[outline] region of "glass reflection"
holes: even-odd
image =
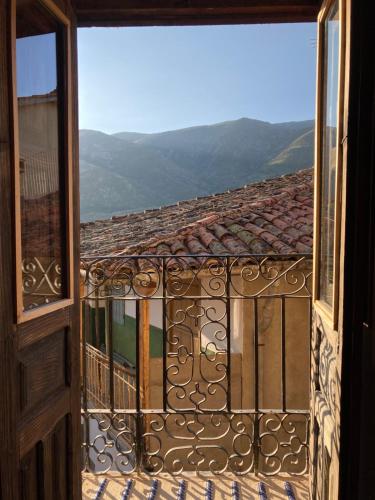
[[[321,164],[321,179],[322,183],[321,200],[321,214],[320,261],[320,299],[332,307],[333,301],[334,255],[335,201],[336,197],[335,189],[337,170],[336,150],[337,146],[337,118],[339,71],[339,2],[335,1],[328,14],[325,24],[324,59],[323,110],[323,118]]]
[[[21,231],[23,291],[23,307],[27,310],[61,299],[63,295],[62,273],[63,243],[62,229],[61,166],[59,122],[60,118],[59,105],[59,77],[57,63],[57,55],[59,35],[59,27],[56,20],[35,1],[28,2],[20,1],[17,5],[17,33],[16,50],[19,135]]]

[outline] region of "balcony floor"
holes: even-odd
[[[285,481],[289,481],[292,485],[296,500],[304,500],[309,498],[308,475],[298,477],[285,474],[273,477],[256,476],[252,474],[240,477],[229,474],[224,474],[220,476],[186,474],[174,477],[165,474],[161,474],[157,476],[159,483],[156,499],[171,500],[176,500],[180,479],[185,479],[187,488],[186,493],[186,499],[193,500],[201,500],[205,498],[205,484],[207,479],[213,480],[214,486],[214,499],[231,499],[231,484],[234,479],[238,482],[240,489],[240,499],[253,500],[259,499],[258,486],[260,481],[264,482],[269,500],[285,500],[287,496],[284,487]],[[132,478],[134,482],[129,499],[141,499],[148,498],[153,478],[144,474],[125,476],[114,473],[99,476],[83,472],[83,500],[92,500],[95,496],[101,483],[106,477],[109,481],[106,490],[101,498],[111,500],[120,499],[128,478]]]

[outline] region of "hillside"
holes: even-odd
[[[126,132],[109,135],[96,131],[80,130],[81,208],[81,219],[85,221],[109,217],[115,214],[138,211],[239,187],[248,183],[313,166],[313,121],[274,124],[246,118],[238,120],[153,134]]]

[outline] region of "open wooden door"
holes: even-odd
[[[0,75],[1,205],[1,331],[0,335],[1,395],[0,418],[3,453],[0,464],[0,499],[63,499],[80,498],[80,440],[79,297],[79,219],[78,168],[75,139],[77,135],[76,115],[75,25],[69,4],[50,0],[0,0],[0,41],[1,71]]]
[[[350,17],[350,0],[325,0],[318,18],[318,42],[315,176],[314,287],[312,349],[311,395],[311,439],[310,444],[311,466],[311,498],[326,500],[338,498],[338,486],[340,455],[341,369],[343,322],[343,281],[345,210],[345,181],[346,177],[348,82],[347,74],[349,43],[348,21]]]

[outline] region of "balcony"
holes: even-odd
[[[196,498],[203,498],[207,479],[221,478],[214,486],[229,493],[234,479],[245,498],[252,497],[260,480],[265,488],[285,498],[284,483],[287,479],[301,499],[308,494],[306,475],[309,467],[309,396],[312,257],[306,254],[286,255],[242,255],[189,255],[84,257],[81,261],[82,338],[82,402],[84,491],[91,498],[103,477],[112,479],[107,487],[118,498],[128,478],[136,478],[134,488],[145,495],[155,477],[161,479],[163,489],[176,498],[180,478],[188,478],[188,491],[196,491]]]

